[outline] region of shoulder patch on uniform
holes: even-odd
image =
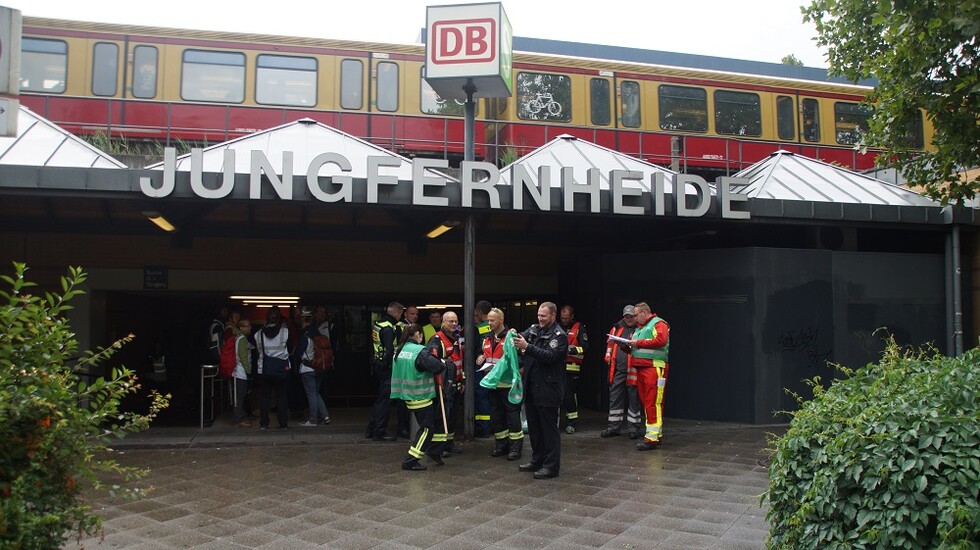
[[[555,349],[557,349],[558,345],[558,341],[556,339],[552,339],[549,343],[550,348]]]

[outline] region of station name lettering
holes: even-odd
[[[458,183],[439,173],[448,167],[447,160],[415,158],[411,161],[412,171],[410,204],[420,206],[472,208],[485,205],[492,209],[511,208],[515,210],[561,211],[574,212],[577,198],[581,211],[630,215],[665,215],[669,204],[678,217],[703,217],[708,213],[712,199],[717,200],[721,217],[732,219],[750,219],[746,195],[733,191],[732,186],[746,186],[747,179],[721,176],[715,183],[716,192],[712,194],[711,185],[698,175],[651,173],[648,181],[642,172],[612,169],[607,175],[608,186],[602,184],[603,174],[597,169],[588,169],[583,182],[572,167],[560,167],[557,171],[545,165],[534,175],[522,163],[509,167],[509,185],[501,180],[501,171],[493,163],[462,161]],[[354,202],[354,185],[366,186],[366,204],[377,204],[400,184],[398,178],[387,172],[401,167],[405,161],[393,157],[369,156],[366,161],[366,178],[357,181],[349,174],[354,170],[351,162],[341,154],[328,152],[318,155],[310,162],[305,175],[306,186],[313,199],[326,203]],[[280,200],[293,200],[293,152],[283,151],[282,174],[278,175],[262,151],[251,151],[248,196],[249,200],[268,200],[270,191]],[[225,149],[223,176],[217,186],[205,184],[203,174],[203,150],[192,149],[189,178],[191,191],[196,196],[207,199],[222,199],[232,194],[235,186],[235,150]],[[140,177],[140,189],[147,197],[162,198],[174,193],[176,186],[176,151],[172,148],[166,148],[161,182],[155,184],[152,177]],[[602,187],[609,189],[609,204],[602,205]],[[329,166],[338,175],[322,176],[319,172]],[[553,200],[552,188],[560,188],[559,200]],[[448,192],[451,185],[459,185],[459,193]],[[503,199],[509,197],[509,206]]]

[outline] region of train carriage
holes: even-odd
[[[454,162],[463,157],[463,105],[440,97],[424,82],[424,46],[115,25],[24,17],[20,100],[24,105],[76,134],[98,134],[140,142],[216,143],[307,116],[403,155],[447,157]],[[632,62],[535,53],[514,52],[514,96],[477,102],[477,157],[502,162],[540,146],[559,134],[571,134],[663,166],[675,161],[681,170],[710,176],[734,172],[781,148],[855,169],[871,168],[878,152],[861,153],[856,148],[871,113],[861,102],[870,87]],[[931,142],[931,130],[925,125],[910,132],[920,148]]]

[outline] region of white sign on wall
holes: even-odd
[[[427,7],[426,46],[426,65],[425,78],[429,85],[444,99],[467,99],[463,87],[470,82],[477,88],[474,97],[509,97],[512,92],[512,32],[509,21],[501,3],[484,3],[459,5],[431,6]]]

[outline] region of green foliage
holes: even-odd
[[[805,64],[800,60],[793,54],[788,54],[781,59],[781,64],[797,66],[802,66]]]
[[[146,471],[120,466],[112,457],[109,441],[131,431],[145,429],[153,417],[166,406],[168,397],[154,394],[148,414],[120,413],[120,400],[140,388],[131,370],[114,368],[109,376],[86,383],[77,374],[106,360],[133,335],[95,353],[87,352],[76,360],[77,342],[64,315],[71,307],[68,302],[83,291],[78,288],[87,278],[80,268],[70,268],[68,276],[61,279],[61,293],[30,294],[35,284],[25,279],[26,265],[14,262],[15,276],[0,275],[11,291],[0,291],[0,388],[0,548],[46,549],[59,547],[72,533],[91,534],[99,529],[102,520],[93,514],[82,493],[88,488],[137,497],[142,490],[118,485],[105,485],[98,474],[112,475],[125,483],[140,479]]]
[[[111,137],[106,133],[101,131],[90,135],[81,136],[82,139],[94,147],[110,155],[132,155],[137,156],[160,157],[164,155],[165,143],[157,141],[150,141],[130,140],[124,137]],[[171,146],[175,148],[178,156],[189,153],[192,147],[200,146],[177,138],[173,140]]]
[[[883,1],[851,0],[813,0],[803,10],[804,20],[815,22],[818,34],[817,44],[827,47],[832,71],[851,79],[874,77],[880,82],[869,99],[876,109],[863,145],[888,149],[893,155],[880,157],[882,162],[901,168],[911,186],[920,187],[929,195],[946,203],[974,197],[980,185],[980,175],[969,180],[959,174],[963,169],[980,166],[980,66],[977,59],[980,52],[980,0]],[[917,124],[923,108],[936,131],[932,143],[936,150],[920,153],[911,142],[909,129]]]
[[[815,396],[797,411],[786,434],[776,439],[768,491],[770,532],[767,544],[770,549],[837,548],[976,548],[980,541],[980,508],[977,501],[980,482],[980,350],[975,349],[957,358],[946,358],[933,351],[903,352],[890,337],[881,361],[853,372],[843,369],[845,377],[824,390],[816,379],[810,381]]]

